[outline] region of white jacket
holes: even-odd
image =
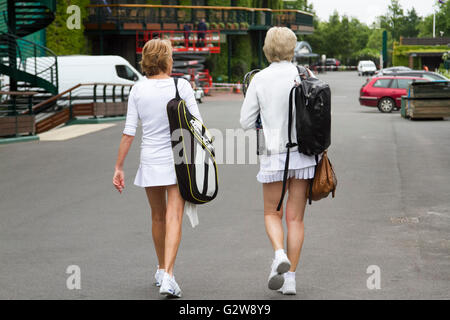
[[[245,130],[255,128],[255,123],[260,113],[267,151],[270,154],[275,154],[287,152],[286,145],[288,141],[288,134],[289,94],[296,81],[299,81],[298,71],[295,65],[288,61],[272,62],[267,68],[255,74],[251,81],[244,100],[241,110],[240,123]],[[292,142],[297,142],[296,135],[295,118],[293,118],[291,137]],[[297,150],[297,147],[292,147],[291,151]]]

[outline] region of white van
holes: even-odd
[[[121,84],[132,84],[145,78],[139,71],[138,71],[126,60],[122,56],[110,55],[99,56],[93,55],[69,55],[67,56],[58,56],[58,81],[59,85],[58,89],[59,93],[63,92],[73,87],[78,84],[102,83]],[[30,57],[21,66],[23,70],[33,74],[35,69],[35,62],[38,68],[42,68],[42,66],[50,66],[54,61],[52,57],[39,57],[35,59]],[[40,74],[46,79],[50,79],[50,69]]]
[[[138,71],[126,60],[120,56],[109,55],[103,56],[75,55],[70,56],[58,56],[58,69],[59,91],[60,93],[80,83],[103,83],[126,84],[132,84],[145,78],[139,71]]]
[[[358,75],[361,76],[370,75],[374,75],[377,69],[375,64],[373,61],[367,60],[361,60],[363,61],[359,61],[357,68]]]

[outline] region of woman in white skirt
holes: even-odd
[[[314,156],[307,156],[298,152],[296,147],[291,148],[287,186],[288,195],[286,205],[287,243],[287,255],[284,249],[284,232],[282,222],[284,206],[277,212],[277,206],[281,196],[283,175],[287,150],[286,145],[288,141],[288,118],[289,94],[296,81],[300,81],[296,66],[291,63],[297,39],[295,34],[289,29],[285,27],[274,27],[268,30],[263,48],[266,58],[271,64],[256,74],[251,81],[242,106],[240,121],[243,129],[254,129],[259,115],[261,119],[265,143],[265,153],[259,156],[260,168],[257,179],[263,186],[264,208],[264,215],[266,230],[275,252],[275,256],[272,264],[268,281],[268,287],[273,290],[278,290],[284,294],[296,294],[295,272],[299,259],[304,237],[304,225],[303,220],[306,202],[306,189],[308,185],[308,179],[314,178],[315,162]],[[296,143],[296,131],[294,122],[291,135],[292,141]]]
[[[133,184],[144,188],[151,208],[152,222],[152,235],[158,261],[158,266],[155,276],[155,284],[160,287],[160,294],[168,296],[181,297],[181,291],[173,275],[173,270],[176,257],[181,238],[182,220],[185,202],[178,189],[171,143],[171,139],[166,107],[168,102],[176,96],[174,80],[170,76],[173,64],[171,43],[167,40],[153,39],[146,43],[142,52],[141,67],[147,78],[135,84],[132,89],[128,98],[128,107],[125,127],[120,144],[113,180],[114,185],[121,194],[125,186],[124,181],[123,163],[135,136],[136,129],[140,120],[142,128],[142,136],[140,164]],[[181,98],[185,100],[189,111],[196,117],[201,120],[194,93],[188,81],[179,78],[178,88]]]

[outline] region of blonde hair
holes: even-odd
[[[143,73],[148,76],[157,75],[161,73],[169,73],[170,64],[172,61],[172,46],[170,40],[153,39],[146,42],[143,48],[142,53],[142,58],[140,62],[140,65]]]
[[[297,38],[294,32],[290,29],[286,27],[273,27],[268,30],[265,39],[263,49],[266,57],[269,62],[279,62],[284,60],[289,61],[293,60],[295,45],[296,47]]]

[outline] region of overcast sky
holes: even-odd
[[[369,24],[373,22],[376,16],[384,14],[387,10],[387,8],[391,1],[389,0],[308,0],[308,3],[312,3],[318,17],[322,20],[328,20],[328,18],[336,8],[340,15],[346,14],[357,18],[362,22]],[[438,0],[399,0],[400,3],[405,13],[414,6],[419,16],[424,16],[433,12],[433,6]]]

